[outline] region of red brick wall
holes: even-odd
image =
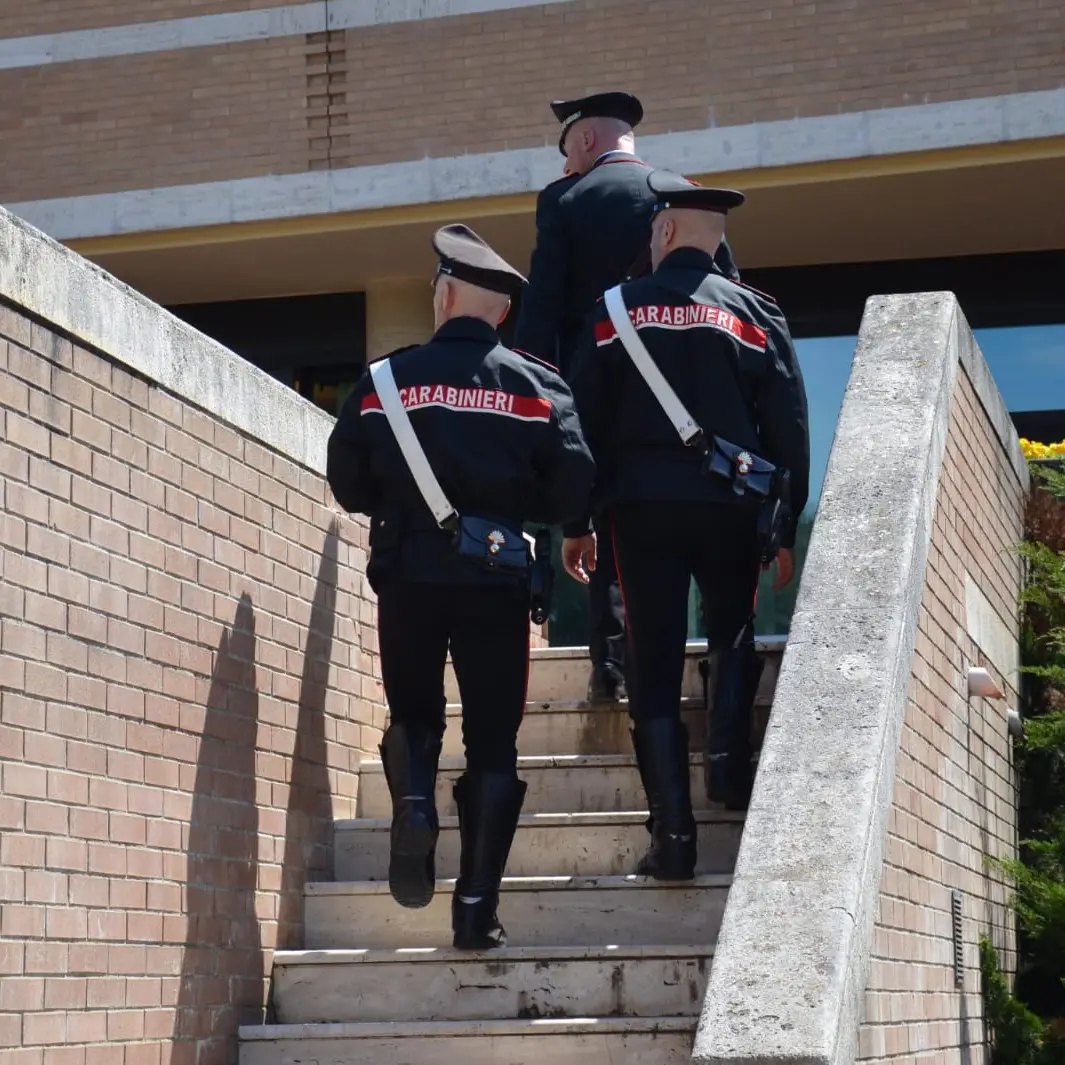
[[[260,1016],[273,947],[301,945],[303,880],[330,877],[331,820],[354,815],[359,751],[375,751],[383,724],[373,600],[364,583],[366,525],[334,513],[323,479],[138,377],[0,306],[0,549],[0,1057],[6,1065],[218,1065],[236,1060],[232,1034],[240,1020]]]
[[[554,144],[557,126],[546,105],[550,99],[621,85],[641,95],[648,112],[642,132],[657,133],[1058,88],[1065,77],[1065,6],[1040,0],[941,0],[853,4],[842,0],[796,7],[765,0],[730,6],[694,0],[655,0],[652,18],[645,0],[579,0],[457,17],[403,22],[315,35],[0,72],[0,127],[6,148],[0,199],[12,202],[70,195]],[[39,0],[0,20],[0,33],[160,17],[163,7],[125,1],[103,5],[96,0]],[[240,0],[170,1],[173,15],[252,6]]]
[[[914,667],[899,754],[860,1050],[859,1060],[897,1065],[977,1065],[985,1061],[977,945],[980,934],[990,935],[1010,969],[1016,959],[1013,926],[1006,904],[1009,893],[1000,875],[984,866],[985,855],[1002,859],[1016,855],[1015,777],[1004,703],[966,697],[968,667],[985,665],[1007,692],[1007,705],[1017,707],[1017,695],[973,640],[974,619],[966,616],[966,573],[976,584],[1015,640],[1018,632],[1016,600],[1021,578],[1019,560],[1008,549],[1022,539],[1023,490],[967,376],[959,369],[936,505]],[[964,893],[964,988],[955,987],[950,894],[955,887]]]

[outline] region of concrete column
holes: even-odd
[[[371,362],[401,346],[426,342],[434,331],[431,287],[428,276],[421,278],[398,278],[378,280],[366,288],[366,339],[367,361]]]

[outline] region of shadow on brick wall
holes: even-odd
[[[278,921],[277,949],[299,949],[303,947],[303,892],[306,881],[332,880],[332,845],[333,819],[331,787],[328,772],[325,708],[334,636],[338,572],[338,523],[334,520],[328,529],[318,571],[305,644],[296,733],[287,809]]]
[[[236,1030],[245,1019],[259,1019],[264,995],[261,938],[256,909],[259,816],[256,800],[256,752],[259,704],[255,668],[255,618],[251,599],[245,594],[239,601],[231,630],[223,631],[207,701],[195,780],[187,849],[187,931],[175,1021],[171,1065],[221,1065],[236,1061]]]

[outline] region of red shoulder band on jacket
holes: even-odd
[[[510,350],[541,365],[555,373],[559,372],[557,366],[542,358],[523,349],[512,347]]]
[[[739,286],[752,292],[775,305],[777,304],[775,297],[756,288],[741,280],[735,279],[729,279]]]

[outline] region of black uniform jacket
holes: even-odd
[[[587,173],[558,180],[540,191],[536,211],[537,240],[531,261],[529,283],[524,292],[514,338],[515,346],[558,365],[567,377],[582,328],[598,300],[607,289],[623,281],[650,244],[652,210],[657,199],[646,183],[651,166],[631,155],[614,152],[603,157]],[[723,241],[716,258],[724,274],[739,278],[728,245]]]
[[[806,393],[787,324],[778,306],[767,297],[721,275],[708,253],[681,247],[666,257],[655,273],[622,286],[625,301],[638,334],[661,371],[706,436],[717,435],[791,471],[791,507],[796,519],[808,501],[809,449]],[[596,510],[618,502],[659,501],[724,501],[735,499],[726,483],[704,475],[698,451],[685,445],[618,339],[604,304],[600,302],[583,338],[571,384],[587,440],[597,461]],[[588,527],[573,522],[565,531],[577,536]],[[794,545],[794,526],[782,540],[786,548]]]
[[[525,521],[552,524],[570,520],[587,510],[595,466],[585,442],[569,389],[552,367],[501,346],[495,330],[480,320],[464,317],[448,321],[425,345],[402,349],[390,355],[393,374],[416,435],[447,498],[460,514],[504,521],[518,527]],[[439,529],[406,464],[367,371],[345,403],[328,443],[327,479],[339,504],[347,510],[371,515],[369,576],[374,584],[387,573],[414,580],[444,583],[475,583],[508,579],[457,556],[447,534]]]

